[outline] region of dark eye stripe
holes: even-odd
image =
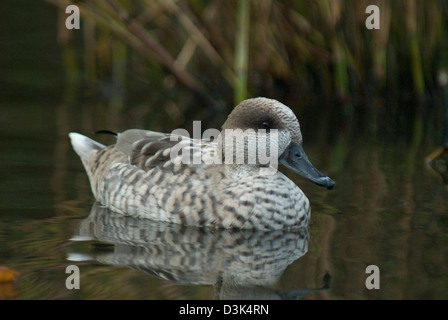
[[[260,124],[260,128],[263,129],[269,130],[271,127],[271,126],[270,122],[266,121],[262,121]]]

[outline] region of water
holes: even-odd
[[[86,97],[84,89],[64,80],[61,60],[55,39],[54,26],[55,12],[48,7],[41,8],[39,23],[28,18],[31,13],[22,12],[29,24],[17,30],[11,18],[1,19],[0,87],[0,244],[0,264],[21,273],[14,283],[0,283],[0,298],[16,299],[185,299],[237,298],[342,299],[448,299],[448,293],[448,213],[447,188],[439,174],[425,166],[423,159],[438,146],[434,129],[427,130],[414,142],[411,136],[403,137],[404,128],[389,126],[373,139],[366,133],[346,135],[333,124],[334,134],[327,134],[330,138],[322,139],[322,128],[311,121],[303,123],[304,148],[313,164],[336,181],[336,188],[330,191],[320,188],[285,170],[309,197],[312,209],[310,228],[299,233],[209,232],[123,218],[95,206],[86,175],[78,158],[69,145],[67,133],[74,130],[90,135],[95,129],[141,127],[146,124],[131,111],[122,110],[122,118],[106,117],[107,105]],[[371,264],[379,267],[379,289],[366,289],[366,269]],[[80,273],[80,289],[67,290],[68,265],[78,265]],[[170,122],[161,122],[156,129],[172,130]],[[299,111],[303,119],[313,109]],[[224,115],[214,120],[219,124]]]

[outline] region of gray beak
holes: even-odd
[[[295,142],[291,142],[287,148],[279,158],[281,164],[297,173],[302,176],[315,183],[328,189],[332,189],[336,183],[327,176],[322,173],[315,168],[308,159],[301,145],[296,144]]]

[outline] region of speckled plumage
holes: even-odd
[[[187,225],[226,228],[265,229],[280,229],[304,226],[308,224],[310,213],[309,201],[300,188],[279,171],[269,175],[260,175],[261,164],[227,164],[217,163],[183,164],[172,157],[173,148],[180,148],[178,143],[189,145],[192,151],[207,156],[218,156],[224,163],[224,158],[229,157],[220,143],[185,139],[179,141],[168,134],[132,129],[118,134],[117,144],[106,147],[84,136],[74,133],[69,134],[74,148],[80,156],[89,177],[95,199],[108,208],[127,215]],[[244,101],[234,109],[223,127],[223,134],[225,129],[259,129],[259,124],[268,122],[271,129],[277,129],[279,134],[278,144],[272,146],[276,147],[282,163],[294,170],[295,162],[305,159],[307,167],[309,162],[304,155],[291,160],[298,152],[292,151],[291,145],[301,149],[302,138],[298,121],[290,109],[277,101],[264,98],[257,98]],[[309,164],[305,176],[317,183],[330,188],[335,184]],[[259,139],[259,135],[251,138]]]

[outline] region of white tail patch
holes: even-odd
[[[80,156],[82,160],[87,160],[89,155],[91,151],[99,150],[104,148],[106,147],[102,144],[97,142],[83,135],[76,133],[73,132],[68,134],[71,141],[73,147],[76,153]]]

